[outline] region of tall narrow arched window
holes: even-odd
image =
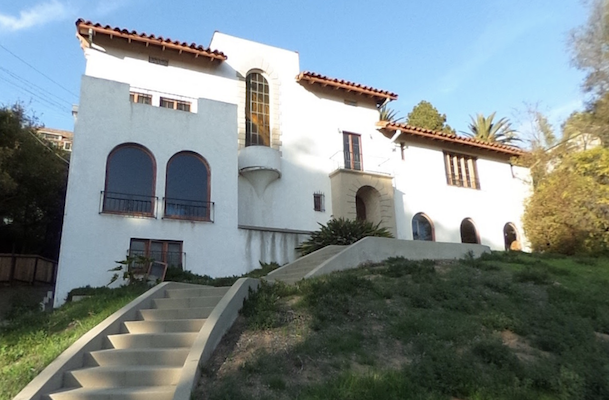
[[[269,86],[268,82],[263,75],[257,72],[251,72],[246,77],[246,146],[261,145],[266,146],[270,146],[270,109]]]
[[[205,159],[194,152],[185,151],[176,154],[168,161],[166,179],[165,208],[164,217],[194,220],[211,220],[210,185],[210,169]]]
[[[417,213],[412,220],[413,240],[431,241],[435,240],[434,230],[433,225],[431,221],[425,214],[421,213]]]
[[[146,148],[137,144],[123,144],[113,149],[108,156],[106,167],[106,177],[102,211],[109,213],[116,213],[136,215],[153,215],[156,202],[155,193],[155,182],[156,168],[153,156]]]
[[[461,237],[461,242],[464,243],[480,244],[479,234],[473,222],[470,218],[467,218],[462,221],[460,229]]]

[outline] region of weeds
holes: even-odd
[[[503,253],[494,252],[477,259],[470,257],[438,269],[433,262],[391,258],[382,264],[303,281],[289,290],[263,286],[259,297],[252,296],[251,312],[244,311],[253,331],[262,329],[287,346],[255,354],[236,372],[215,378],[202,398],[337,399],[375,399],[380,398],[441,399],[592,399],[609,398],[609,342],[599,339],[595,332],[609,333],[609,294],[606,289],[609,271],[598,267],[609,263],[607,258],[595,261],[551,255],[538,256],[515,252]],[[298,341],[290,342],[291,322],[280,317],[289,311],[309,315]],[[506,331],[513,342],[503,342]],[[245,382],[238,390],[234,386],[235,382]],[[265,319],[257,321],[258,309]]]

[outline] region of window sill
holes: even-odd
[[[147,218],[156,219],[156,216],[152,213],[136,213],[128,212],[108,211],[103,210],[98,214],[103,215],[110,215],[127,217],[136,218]]]
[[[198,222],[202,222],[215,223],[212,219],[208,217],[204,218],[200,218],[185,216],[177,216],[165,215],[161,218],[164,220],[172,220],[183,221]]]

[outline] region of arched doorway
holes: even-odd
[[[513,223],[510,222],[505,224],[503,231],[504,237],[505,250],[520,250],[520,244],[519,244],[517,231]]]
[[[461,238],[461,242],[463,243],[480,244],[479,234],[473,222],[470,218],[467,218],[462,221],[460,228]]]
[[[361,186],[357,192],[355,197],[356,209],[356,218],[359,220],[365,220],[376,224],[377,223],[381,222],[381,214],[380,203],[381,195],[376,189],[370,186]]]

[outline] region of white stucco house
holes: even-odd
[[[70,289],[84,285],[99,286],[109,282],[111,268],[129,254],[144,254],[197,273],[218,276],[241,274],[259,266],[259,261],[286,263],[296,258],[294,248],[313,230],[333,217],[360,218],[382,223],[399,239],[447,242],[477,242],[498,250],[524,240],[520,224],[524,201],[529,192],[528,170],[510,164],[510,159],[522,153],[517,149],[389,122],[379,123],[378,107],[398,98],[391,92],[300,70],[298,53],[215,32],[209,48],[80,20],[76,21],[77,33],[86,58],[70,168],[55,304],[61,305]]]

